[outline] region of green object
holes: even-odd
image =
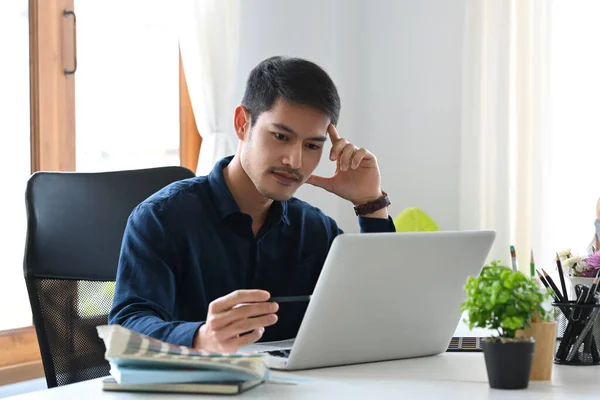
[[[88,286],[86,282],[78,282],[78,298],[77,296],[78,304],[77,309],[79,316],[89,318],[101,316],[106,313],[105,308],[105,304],[112,304],[115,290],[116,282],[112,281],[107,282],[102,282],[100,287],[94,292],[86,290]]]
[[[492,329],[496,330],[501,338],[514,338],[517,330],[527,327],[534,316],[546,321],[550,321],[552,316],[541,304],[551,295],[548,291],[541,293],[536,282],[519,271],[513,272],[511,268],[501,265],[499,261],[494,261],[484,267],[478,277],[471,276],[467,280],[465,287],[467,298],[461,305],[461,311],[467,311],[467,317],[464,321],[471,329],[475,327]]]
[[[403,210],[394,220],[394,224],[397,232],[409,232],[432,231],[439,231],[439,228],[433,219],[418,207],[413,207]]]

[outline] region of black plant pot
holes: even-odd
[[[528,387],[535,344],[535,341],[527,342],[509,342],[505,343],[492,341],[493,342],[483,341],[482,345],[490,387],[497,389],[524,389]]]

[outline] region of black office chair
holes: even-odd
[[[26,188],[27,236],[24,263],[24,274],[48,388],[109,375],[109,366],[104,357],[105,348],[95,328],[107,323],[112,302],[120,247],[127,219],[134,207],[153,193],[173,182],[196,176],[184,167],[160,167],[138,170],[92,173],[62,172],[37,172],[30,177]]]

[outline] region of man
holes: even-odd
[[[595,233],[592,239],[587,248],[588,253],[591,253],[600,250],[600,198],[598,198],[596,206],[596,217],[594,222],[595,228]]]
[[[333,239],[342,232],[333,220],[311,205],[292,197],[296,190],[305,182],[322,188],[349,201],[356,207],[362,232],[394,232],[394,225],[387,212],[388,199],[380,187],[380,174],[376,158],[367,150],[357,147],[340,137],[335,127],[339,116],[340,102],[336,87],[327,74],[317,65],[302,59],[274,57],[262,62],[250,72],[241,106],[234,111],[234,128],[239,141],[236,155],[219,160],[209,175],[185,180],[169,185],[140,204],[130,215],[123,238],[113,307],[108,320],[167,342],[219,352],[235,352],[241,347],[259,340],[277,340],[295,337],[307,305],[301,303],[280,305],[268,301],[271,296],[311,294]],[[328,178],[311,175],[321,159],[323,144],[330,139],[333,146],[328,158],[337,165],[334,175]]]

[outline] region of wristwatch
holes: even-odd
[[[391,205],[391,202],[388,195],[385,191],[382,191],[382,196],[376,200],[356,206],[354,207],[355,213],[358,216],[366,215],[371,214],[382,209]]]

